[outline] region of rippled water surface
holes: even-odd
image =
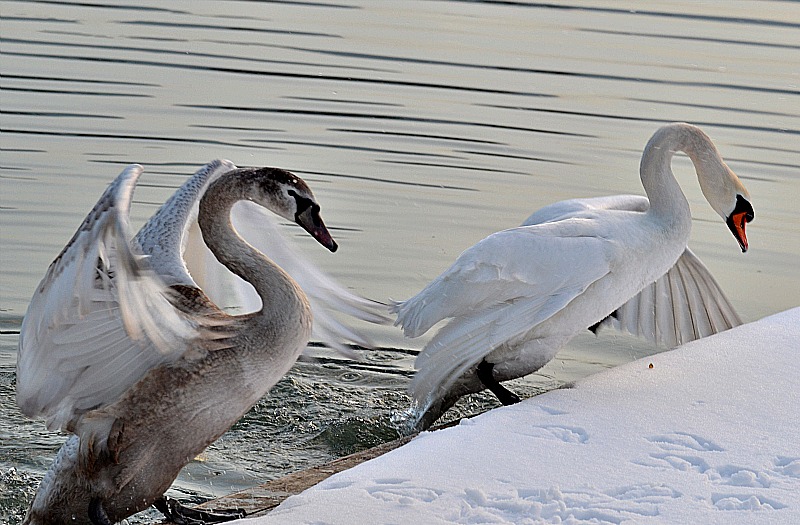
[[[757,218],[749,228],[750,251],[743,256],[726,228],[702,198],[689,162],[679,157],[673,166],[688,195],[695,221],[691,245],[716,276],[746,321],[797,305],[800,294],[798,204],[800,190],[800,6],[795,2],[485,2],[348,2],[150,1],[136,3],[35,1],[0,1],[2,16],[0,214],[0,520],[16,523],[63,438],[18,413],[13,398],[18,327],[36,283],[110,180],[129,162],[146,166],[132,214],[140,225],[189,174],[212,158],[228,158],[240,165],[275,165],[296,171],[312,186],[341,249],[330,255],[293,229],[285,229],[320,266],[358,293],[381,300],[410,297],[449,264],[462,250],[493,231],[518,224],[536,208],[564,198],[642,192],[637,173],[640,150],[659,124],[682,119],[704,127],[752,193]],[[406,341],[391,327],[370,329],[381,349],[367,352],[362,363],[350,363],[317,349],[318,360],[300,364],[236,426],[180,475],[173,492],[188,499],[220,495],[396,437],[391,414],[408,406],[404,391],[420,341]],[[587,374],[659,350],[621,335],[579,336],[546,368],[514,385],[527,396]],[[462,414],[493,406],[487,396],[477,396],[461,404]],[[770,352],[754,347],[754,366]]]

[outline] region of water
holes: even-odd
[[[641,148],[661,122],[684,120],[703,126],[752,193],[757,219],[748,227],[751,249],[745,256],[701,195],[688,160],[676,159],[675,170],[687,193],[695,219],[691,243],[747,321],[798,305],[800,240],[796,211],[800,188],[800,10],[795,2],[675,2],[658,6],[636,2],[550,2],[546,4],[476,2],[143,2],[137,3],[2,2],[0,219],[0,521],[18,522],[41,476],[64,438],[21,416],[13,402],[17,330],[35,284],[111,179],[129,162],[146,166],[132,214],[138,225],[198,166],[219,156],[243,165],[275,165],[296,171],[311,184],[341,249],[332,256],[295,230],[286,229],[323,268],[357,292],[378,299],[409,297],[447,266],[465,248],[493,231],[516,225],[538,207],[564,198],[642,192],[636,173]],[[393,438],[392,413],[408,406],[404,391],[420,341],[406,341],[388,326],[370,330],[381,348],[356,365],[319,350],[317,362],[299,364],[255,409],[179,476],[173,494],[190,500],[223,494]],[[657,350],[631,338],[612,334],[595,336],[579,336],[547,368],[513,385],[528,396]],[[462,402],[461,414],[493,406],[487,395]],[[754,347],[754,367],[770,351]]]

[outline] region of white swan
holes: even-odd
[[[46,418],[48,425],[71,433],[42,482],[25,519],[26,524],[104,524],[116,522],[155,503],[163,512],[172,513],[175,507],[162,496],[182,467],[222,434],[286,373],[308,342],[313,318],[305,293],[291,277],[267,257],[242,240],[230,224],[231,209],[237,201],[250,200],[303,227],[324,246],[334,252],[337,247],[319,216],[319,208],[308,186],[295,174],[276,168],[239,169],[226,160],[208,164],[183,185],[132,241],[128,216],[133,190],[143,168],[130,165],[108,188],[49,270],[34,294],[21,329],[17,370],[17,402],[26,416]],[[181,256],[185,234],[195,214],[206,243],[220,261],[255,288],[263,306],[258,312],[233,317],[219,309],[190,278]]]
[[[495,233],[463,252],[453,265],[412,298],[391,306],[407,337],[420,336],[441,320],[450,319],[425,347],[414,364],[418,370],[409,388],[417,405],[418,427],[428,427],[462,395],[490,388],[504,404],[519,400],[497,382],[530,374],[545,365],[570,338],[585,328],[596,329],[600,323],[618,327],[659,343],[672,345],[708,335],[742,323],[709,272],[687,247],[691,225],[690,207],[671,170],[671,159],[676,150],[685,152],[694,164],[703,194],[714,209],[726,222],[744,252],[748,248],[744,225],[754,218],[748,192],[720,156],[710,139],[698,127],[676,122],[660,128],[647,143],[641,160],[640,177],[648,198],[628,195],[559,202],[537,211],[522,226]]]

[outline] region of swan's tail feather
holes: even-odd
[[[427,332],[434,325],[441,320],[448,316],[443,311],[442,299],[436,297],[430,298],[432,294],[424,294],[427,289],[413,297],[405,301],[392,301],[389,308],[390,313],[397,315],[394,326],[401,326],[405,335],[412,338],[417,337]]]

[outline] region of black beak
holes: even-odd
[[[320,209],[318,205],[314,204],[307,207],[301,212],[296,213],[295,218],[296,223],[302,227],[322,245],[332,252],[337,252],[338,246],[332,237],[326,227],[319,214]]]

